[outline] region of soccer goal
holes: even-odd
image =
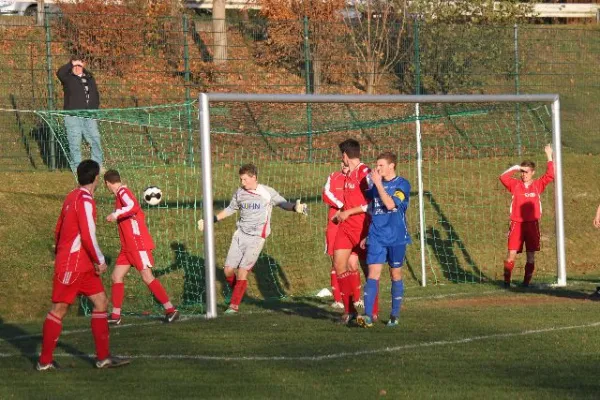
[[[213,223],[215,205],[225,207],[237,183],[237,170],[242,163],[254,162],[259,168],[259,182],[272,186],[289,200],[301,199],[310,205],[309,217],[273,211],[272,230],[256,268],[255,295],[259,297],[306,293],[327,285],[330,265],[328,257],[323,254],[327,208],[321,201],[321,190],[329,173],[340,168],[340,156],[337,144],[346,138],[356,138],[361,144],[361,160],[371,166],[379,153],[388,150],[398,154],[397,173],[412,182],[411,204],[407,214],[413,243],[407,252],[404,277],[416,285],[496,281],[501,279],[506,246],[511,196],[499,182],[498,176],[509,167],[527,158],[537,163],[537,178],[546,170],[544,145],[551,142],[554,150],[555,181],[541,197],[544,213],[541,222],[541,251],[537,254],[535,281],[564,286],[566,281],[562,188],[562,159],[560,143],[560,105],[558,95],[308,95],[209,93],[199,95],[199,107],[203,216],[205,221],[204,248],[207,318],[216,317],[217,289],[217,260],[224,257],[234,228],[233,220],[215,230]],[[518,265],[513,275],[523,274]],[[517,261],[524,264],[523,255]]]

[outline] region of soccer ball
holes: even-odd
[[[148,205],[155,206],[159,204],[162,198],[162,193],[161,189],[155,186],[150,186],[145,189],[143,195],[145,201]]]

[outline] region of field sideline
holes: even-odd
[[[447,285],[423,289],[408,289],[400,328],[390,329],[380,324],[370,330],[342,327],[333,322],[337,314],[329,310],[325,302],[309,298],[298,298],[283,302],[246,301],[242,314],[208,321],[195,317],[167,326],[153,319],[129,317],[122,326],[111,330],[112,353],[134,358],[132,364],[122,369],[103,371],[93,370],[88,354],[94,350],[87,318],[69,316],[64,325],[64,333],[57,349],[57,360],[64,368],[59,372],[42,374],[34,371],[32,363],[39,349],[41,323],[3,324],[0,329],[0,367],[4,373],[0,388],[0,398],[128,398],[132,395],[150,398],[376,398],[595,398],[598,390],[596,362],[600,346],[598,302],[588,296],[594,288],[593,282],[574,282],[566,289],[503,290],[491,285]],[[387,293],[384,297],[384,316],[390,299]]]

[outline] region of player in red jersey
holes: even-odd
[[[352,252],[356,253],[361,261],[365,259],[365,251],[360,246],[361,240],[367,237],[369,221],[366,211],[368,202],[365,196],[368,185],[367,179],[370,169],[360,161],[360,143],[353,139],[347,139],[339,144],[343,164],[349,168],[344,185],[344,194],[343,207],[334,214],[331,220],[340,224],[334,242],[334,265],[341,293],[345,312],[341,319],[341,323],[347,323],[357,315],[356,307],[362,305],[360,298],[360,278],[358,267],[349,263]]]
[[[334,171],[328,177],[322,193],[323,201],[329,206],[328,215],[328,221],[326,229],[326,253],[330,256],[332,264],[331,271],[331,287],[333,294],[334,302],[331,306],[338,309],[344,308],[338,283],[337,276],[333,263],[333,247],[338,228],[338,224],[332,220],[334,216],[343,206],[343,194],[346,175],[349,169],[342,162],[341,170]],[[350,260],[351,263],[358,264],[358,259],[356,253],[352,253]]]
[[[52,294],[52,307],[45,320],[43,327],[41,355],[36,366],[37,371],[47,371],[57,369],[58,365],[53,361],[53,354],[62,329],[62,321],[68,310],[70,305],[74,303],[76,296],[80,294],[87,296],[93,304],[91,328],[95,344],[97,360],[95,364],[97,368],[117,367],[128,364],[129,360],[111,357],[109,350],[109,326],[107,320],[108,301],[100,276],[107,269],[105,258],[98,245],[96,237],[96,206],[93,195],[98,183],[100,168],[99,164],[92,160],[85,160],[77,166],[77,178],[80,186],[69,193],[64,202],[55,230],[55,265]]]
[[[167,293],[159,280],[154,277],[151,270],[154,264],[152,253],[155,246],[145,222],[145,215],[133,192],[122,184],[119,172],[115,170],[109,170],[104,175],[104,182],[108,190],[115,195],[115,211],[107,216],[106,221],[111,222],[117,222],[121,245],[121,249],[116,261],[116,265],[111,276],[112,281],[111,298],[113,307],[109,323],[117,325],[121,323],[121,309],[124,297],[124,278],[132,265],[139,271],[142,279],[152,293],[165,309],[165,317],[164,321],[169,323],[174,321],[179,317],[179,313],[172,304]]]
[[[508,236],[508,253],[504,265],[504,285],[510,288],[511,276],[517,253],[521,253],[525,243],[527,260],[525,266],[525,274],[523,282],[523,286],[527,287],[531,281],[535,267],[535,252],[540,250],[540,241],[539,222],[542,210],[540,197],[547,185],[554,180],[554,168],[552,158],[553,153],[551,145],[545,145],[545,151],[547,158],[547,172],[540,178],[534,181],[535,163],[531,161],[524,161],[519,165],[512,166],[500,176],[500,181],[512,193],[512,199],[510,211],[510,226]],[[520,180],[511,176],[516,172],[520,172]]]

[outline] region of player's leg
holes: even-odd
[[[334,244],[338,229],[338,225],[331,222],[329,222],[326,229],[326,235],[325,252],[329,255],[331,263],[330,280],[330,285],[334,299],[334,301],[331,306],[337,309],[342,309],[343,307],[342,299],[336,271],[334,265]]]
[[[526,258],[525,271],[523,285],[525,287],[529,286],[535,269],[535,252],[540,250],[540,234],[538,221],[524,223],[524,231],[526,251]]]
[[[78,275],[74,276],[71,272],[56,273],[53,277],[52,300],[52,306],[44,321],[42,332],[42,347],[40,357],[36,367],[40,371],[44,371],[56,369],[57,365],[53,360],[53,353],[61,333],[62,329],[62,321],[67,312],[70,305],[74,302],[79,290],[80,279]],[[67,266],[70,272],[73,266]]]
[[[368,273],[364,291],[365,309],[365,317],[357,319],[357,321],[361,326],[366,327],[372,326],[374,316],[378,314],[378,310],[375,310],[375,305],[378,300],[378,296],[379,282],[381,273],[382,265],[386,260],[386,255],[385,248],[373,241],[369,243],[366,255],[366,262],[368,265]]]
[[[108,298],[102,285],[102,281],[97,274],[91,272],[82,283],[81,292],[86,295],[93,304],[93,308],[91,322],[91,329],[95,344],[97,362],[95,364],[97,368],[113,368],[129,364],[130,360],[110,356],[109,334],[108,313],[107,315],[108,305]]]
[[[387,326],[392,327],[397,326],[402,303],[404,295],[404,285],[402,277],[402,266],[404,262],[406,250],[406,244],[401,245],[388,247],[387,260],[390,266],[391,288],[391,308],[390,319],[387,324]]]
[[[517,253],[521,252],[523,245],[522,228],[522,224],[518,222],[511,221],[508,234],[508,242],[507,244],[508,250],[506,259],[504,261],[504,283],[505,287],[510,287],[511,278],[515,263]]]
[[[247,278],[248,274],[253,268],[259,257],[265,242],[265,238],[242,234],[239,237],[239,249],[242,255],[242,257],[239,263],[239,267],[236,272],[236,283],[232,295],[230,304],[228,310],[230,314],[239,311],[239,306],[247,288]]]
[[[361,297],[361,291],[362,287],[360,275],[361,269],[365,275],[365,279],[368,274],[368,267],[362,255],[362,263],[355,249],[353,249],[348,262],[348,269],[350,272],[351,286],[352,292],[351,293],[352,298],[351,301],[356,309],[364,309],[364,303]]]
[[[130,264],[128,260],[125,252],[121,251],[116,260],[116,265],[111,275],[112,286],[111,287],[111,295],[112,311],[109,317],[109,323],[117,325],[121,323],[121,311],[124,299],[124,279],[130,268]]]
[[[42,331],[42,344],[40,356],[36,368],[40,371],[52,370],[58,368],[57,364],[53,360],[53,353],[61,333],[62,329],[62,321],[68,310],[70,304],[61,302],[53,304],[44,321]]]
[[[160,281],[153,276],[151,269],[154,265],[154,261],[151,250],[141,250],[143,251],[131,252],[128,253],[131,262],[139,272],[143,281],[147,286],[150,291],[162,306],[165,310],[165,322],[172,322],[179,318],[179,314],[173,305],[166,291]]]
[[[352,253],[352,249],[359,243],[354,243],[354,242],[349,232],[341,226],[338,230],[334,243],[334,261],[333,261],[337,276],[345,312],[341,320],[342,323],[349,321],[352,316],[356,314],[356,310],[352,302],[353,290],[353,283],[355,281],[349,269],[349,261]]]
[[[65,126],[67,133],[67,138],[69,146],[70,160],[70,167],[74,172],[81,161],[81,151],[82,129],[81,119],[77,117],[69,116],[65,116],[64,120]]]
[[[241,232],[237,229],[232,238],[231,242],[225,261],[225,266],[224,271],[227,282],[230,288],[229,297],[226,301],[228,306],[226,313],[230,313],[237,312],[237,309],[230,309],[231,301],[234,292],[237,285],[237,276],[236,272],[243,258],[243,254],[240,245]]]
[[[236,278],[235,268],[225,265],[224,270],[225,279],[227,283],[227,287],[224,291],[225,303],[228,307],[231,300],[232,293],[236,283],[237,277]]]

